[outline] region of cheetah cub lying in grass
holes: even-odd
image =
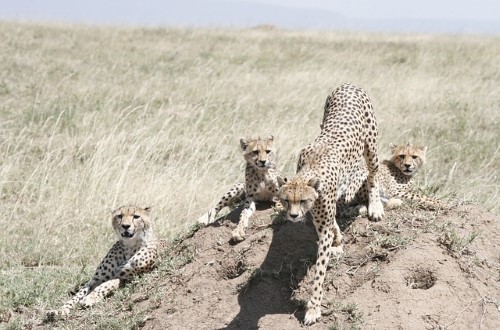
[[[367,183],[369,196],[368,212],[371,220],[378,221],[383,217],[384,212],[380,197],[376,175],[379,167],[377,153],[377,139],[378,133],[376,121],[370,100],[364,91],[350,84],[344,84],[330,94],[326,101],[321,132],[312,143],[301,150],[298,163],[296,176],[287,181],[279,178],[280,189],[278,194],[288,219],[294,222],[303,220],[307,212],[311,212],[313,220],[319,239],[316,266],[312,294],[307,306],[304,324],[309,325],[316,322],[320,318],[323,293],[323,285],[330,257],[342,252],[342,234],[336,220],[336,203],[343,195],[349,202],[354,196],[358,187],[352,185],[353,172],[364,159],[368,169]]]
[[[47,318],[52,319],[57,316],[63,316],[69,314],[74,305],[78,304],[84,307],[90,307],[101,301],[119,287],[122,282],[130,279],[136,275],[152,270],[158,257],[158,250],[162,242],[157,239],[153,232],[149,216],[150,208],[141,208],[133,206],[124,206],[115,210],[112,215],[112,225],[118,237],[118,241],[115,243],[97,268],[93,278],[71,299],[66,302],[60,309],[47,312]]]
[[[403,145],[397,145],[391,144],[391,151],[392,155],[389,160],[383,160],[377,176],[380,188],[381,199],[386,209],[391,209],[402,205],[404,199],[415,202],[428,209],[447,208],[448,206],[445,202],[434,199],[417,192],[414,187],[415,177],[418,172],[424,164],[427,147],[418,146],[407,143]],[[347,205],[341,202],[339,204],[339,212],[341,216],[353,216],[366,214],[366,208],[367,196],[365,184],[368,172],[366,167],[361,167],[360,171],[363,172],[359,182],[360,188],[353,201]]]
[[[238,225],[232,233],[232,239],[236,242],[244,241],[249,219],[255,211],[255,202],[260,201],[278,201],[277,194],[279,187],[278,188],[277,178],[279,174],[274,157],[274,137],[270,136],[264,139],[262,138],[243,138],[239,141],[243,152],[243,156],[246,161],[245,178],[245,183],[238,183],[233,186],[207,214],[199,218],[198,222],[206,225],[214,222],[219,211],[223,208],[239,202],[244,199],[244,207],[241,213]]]

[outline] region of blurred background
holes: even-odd
[[[360,31],[472,34],[500,34],[500,5],[498,0],[457,1],[449,0],[434,1],[430,0],[413,1],[383,0],[376,1],[366,0],[348,1],[296,0],[149,0],[110,0],[106,1],[94,0],[21,0],[11,1],[1,0],[0,5],[0,18],[10,20],[74,22],[92,24],[146,26],[241,27],[250,27],[260,25],[274,25],[281,28],[300,29],[328,29]]]

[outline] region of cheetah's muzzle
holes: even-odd
[[[134,233],[125,232],[121,234],[122,237],[127,238],[131,238],[136,234]]]

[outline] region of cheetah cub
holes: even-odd
[[[245,183],[237,183],[226,193],[222,196],[219,202],[205,215],[199,218],[198,222],[206,225],[214,222],[218,212],[225,207],[244,200],[244,207],[241,213],[238,225],[232,232],[232,240],[236,242],[244,241],[249,219],[255,211],[255,202],[260,201],[270,201],[277,202],[278,183],[277,178],[279,174],[274,158],[275,152],[273,135],[266,138],[244,138],[240,139],[240,145],[243,152],[243,156],[246,161],[245,176]]]
[[[424,164],[427,148],[407,143],[403,145],[397,145],[391,144],[391,151],[392,155],[390,159],[382,161],[377,177],[380,185],[380,189],[381,199],[386,209],[391,209],[402,205],[404,199],[415,202],[428,209],[447,208],[447,203],[429,197],[417,192],[414,186],[415,182],[415,176]],[[340,212],[341,216],[353,216],[366,213],[366,205],[367,200],[366,191],[366,187],[361,186],[354,200],[347,206],[344,204],[339,203]],[[366,168],[362,168],[363,173],[361,176],[360,185],[364,184],[367,174]]]
[[[415,192],[414,185],[416,175],[425,162],[427,147],[423,147],[407,144],[401,145],[397,145],[391,144],[391,151],[392,155],[390,160],[383,160],[379,175],[379,180],[381,187],[381,195],[382,201],[388,209],[402,205],[401,199],[418,202],[427,207],[432,209],[445,207],[447,205],[443,202]]]
[[[158,249],[162,242],[157,239],[153,232],[149,215],[151,208],[141,208],[134,206],[124,206],[115,210],[112,214],[112,225],[119,240],[111,248],[98,267],[92,279],[58,310],[48,311],[47,318],[52,319],[57,316],[61,316],[68,315],[73,307],[78,304],[84,307],[90,307],[101,301],[119,287],[122,282],[130,279],[136,275],[149,271],[153,268],[158,257]]]

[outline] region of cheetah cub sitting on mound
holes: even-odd
[[[434,199],[417,192],[414,187],[415,177],[418,172],[424,164],[427,147],[416,146],[407,143],[403,145],[397,145],[391,144],[391,151],[392,155],[389,160],[383,160],[377,176],[380,186],[381,199],[386,209],[391,209],[402,205],[403,200],[407,200],[416,202],[422,206],[430,209],[447,208],[448,206],[445,202]],[[367,200],[366,187],[364,186],[367,175],[367,171],[365,167],[361,167],[362,174],[359,183],[361,187],[352,202],[348,204],[339,203],[339,212],[341,216],[354,216],[366,213],[366,205]]]
[[[98,267],[92,279],[58,310],[50,311],[46,314],[48,319],[52,319],[57,316],[63,316],[69,314],[71,309],[74,305],[79,304],[83,307],[90,307],[101,301],[119,287],[122,282],[130,279],[136,275],[152,270],[158,257],[158,250],[163,242],[158,240],[153,233],[149,216],[150,208],[141,208],[133,206],[124,206],[115,210],[112,214],[112,225],[118,237],[118,241],[111,248]]]
[[[245,183],[238,183],[233,186],[207,214],[199,218],[198,222],[206,225],[214,222],[217,214],[223,208],[239,202],[244,199],[244,207],[241,213],[238,225],[232,233],[232,238],[236,243],[245,240],[245,232],[248,226],[249,219],[255,211],[255,201],[278,201],[277,195],[278,189],[277,176],[279,175],[274,157],[274,137],[270,136],[264,139],[260,138],[244,138],[240,139],[240,145],[243,152],[243,156],[246,161],[245,178]]]
[[[296,222],[303,219],[309,210],[319,238],[316,266],[312,295],[308,303],[304,322],[307,326],[316,322],[321,315],[321,307],[323,295],[323,285],[330,257],[334,254],[342,252],[342,235],[336,220],[336,201],[343,196],[347,201],[354,197],[357,187],[351,185],[352,173],[364,159],[368,167],[367,183],[369,195],[368,213],[371,220],[378,221],[383,217],[384,212],[380,197],[376,175],[379,167],[377,153],[377,125],[370,100],[364,91],[350,84],[343,84],[329,95],[326,101],[321,132],[314,142],[301,150],[298,163],[296,176],[287,182],[279,178],[280,188],[278,195],[289,220]]]

